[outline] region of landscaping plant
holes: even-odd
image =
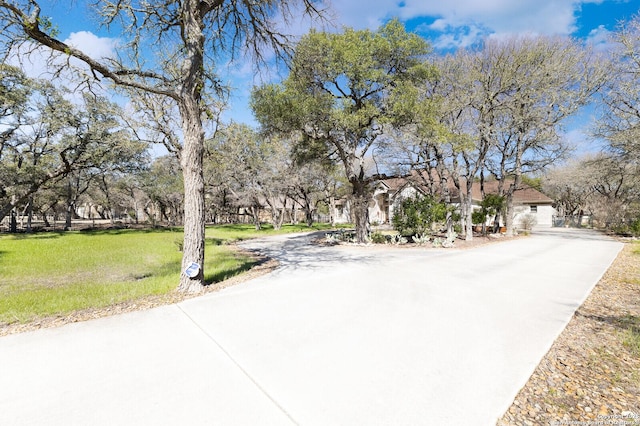
[[[411,237],[418,234],[422,236],[432,234],[435,223],[440,223],[446,221],[447,211],[447,207],[444,203],[436,201],[432,196],[424,196],[422,197],[412,197],[404,199],[395,211],[392,221],[394,229],[400,233],[403,237]]]

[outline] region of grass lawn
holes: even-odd
[[[119,230],[68,232],[54,232],[12,235],[6,234],[0,235],[0,324],[32,321],[38,318],[56,315],[89,308],[99,308],[148,296],[167,294],[177,287],[180,272],[182,229]],[[205,280],[209,283],[215,283],[248,270],[255,264],[255,259],[239,254],[228,246],[227,242],[280,233],[308,231],[327,227],[322,225],[311,228],[301,225],[285,225],[279,232],[268,226],[257,232],[252,225],[240,225],[208,226],[206,234]]]

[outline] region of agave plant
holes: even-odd
[[[431,238],[428,234],[424,233],[422,234],[417,234],[411,237],[414,243],[420,245],[428,244]]]

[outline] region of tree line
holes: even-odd
[[[640,19],[640,15],[621,26],[612,41],[613,50],[607,64],[607,76],[596,105],[598,118],[592,129],[592,136],[601,141],[600,152],[585,154],[573,159],[564,166],[554,168],[543,177],[543,188],[555,201],[560,214],[575,217],[577,221],[586,216],[596,219],[599,226],[627,234],[640,235]]]
[[[9,216],[10,231],[16,232],[18,216],[27,232],[35,229],[32,220],[35,216],[48,228],[58,221],[67,230],[82,209],[82,218],[138,223],[183,225],[184,186],[179,161],[173,153],[153,158],[149,152],[149,144],[140,137],[140,127],[123,108],[102,96],[87,94],[79,101],[73,102],[65,97],[68,91],[49,82],[26,77],[20,69],[3,64],[0,68],[0,96],[2,100],[2,123],[4,127],[0,147],[0,174],[3,183],[0,194],[0,222]],[[206,221],[210,223],[243,221],[245,215],[259,228],[263,219],[261,209],[267,206],[272,215],[271,220],[277,229],[288,215],[290,221],[299,219],[291,212],[296,209],[311,227],[320,209],[328,218],[330,211],[326,206],[339,195],[341,184],[331,166],[313,163],[301,164],[293,161],[292,145],[284,140],[264,140],[254,128],[244,124],[230,123],[219,128],[212,137],[205,140],[204,168]]]
[[[606,223],[625,223],[638,216],[637,182],[638,60],[640,30],[637,17],[621,27],[610,42],[614,48],[605,56],[578,41],[564,37],[525,36],[485,40],[481,45],[446,55],[434,55],[428,42],[393,20],[376,30],[311,31],[294,44],[278,21],[303,13],[321,23],[326,15],[313,1],[215,2],[194,0],[153,2],[120,1],[95,10],[105,25],[122,29],[121,56],[97,59],[59,40],[55,25],[45,16],[36,0],[0,1],[1,37],[5,59],[45,46],[52,51],[49,64],[55,73],[72,67],[84,96],[74,105],[52,85],[28,81],[17,68],[2,66],[1,212],[5,215],[17,207],[47,211],[46,194],[71,209],[81,193],[110,199],[128,192],[165,206],[167,214],[184,224],[183,267],[204,260],[204,224],[216,208],[235,204],[255,213],[258,204],[269,204],[273,223],[282,223],[288,202],[296,201],[310,221],[315,209],[348,191],[358,240],[365,241],[369,233],[367,213],[371,184],[388,173],[403,174],[418,169],[435,196],[448,202],[451,182],[460,194],[463,232],[472,239],[472,187],[494,178],[506,203],[504,214],[508,233],[513,232],[513,194],[528,176],[539,176],[570,156],[570,147],[563,134],[568,119],[589,105],[597,106],[599,119],[592,132],[604,144],[601,155],[581,161],[579,170],[593,170],[588,181],[575,177],[562,186],[558,176],[567,175],[572,166],[556,167],[544,182],[562,207],[592,211],[608,197],[623,206]],[[219,121],[229,91],[216,73],[216,64],[246,53],[263,65],[270,50],[288,66],[289,74],[282,82],[255,87],[250,104],[261,128]],[[93,91],[96,80],[109,80],[135,107],[134,117],[118,112],[116,106]],[[590,197],[571,206],[559,197],[579,180]],[[163,144],[171,155],[150,161],[143,147],[147,140]],[[180,290],[197,292],[204,286],[202,269],[196,277],[181,276]],[[164,51],[152,59],[144,56],[159,45]]]

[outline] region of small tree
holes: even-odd
[[[494,232],[497,232],[499,228],[499,219],[501,214],[504,210],[506,202],[506,197],[495,194],[486,194],[483,199],[480,205],[486,216],[494,216]],[[483,223],[483,232],[485,231]]]
[[[485,232],[485,228],[487,217],[487,212],[483,209],[479,209],[481,210],[477,210],[473,211],[472,216],[472,221],[474,225],[481,225],[482,227],[483,233]]]
[[[437,202],[432,196],[425,196],[423,197],[412,197],[404,199],[394,213],[392,220],[394,228],[403,236],[407,237],[419,234],[431,233],[435,223],[446,221],[448,208],[443,202]]]
[[[494,232],[497,231],[496,227],[499,222],[499,216],[505,205],[505,197],[494,194],[486,194],[480,204],[480,209],[473,212],[472,215],[472,219],[473,223],[482,225],[482,233],[486,234],[486,222],[488,217],[495,216]]]

